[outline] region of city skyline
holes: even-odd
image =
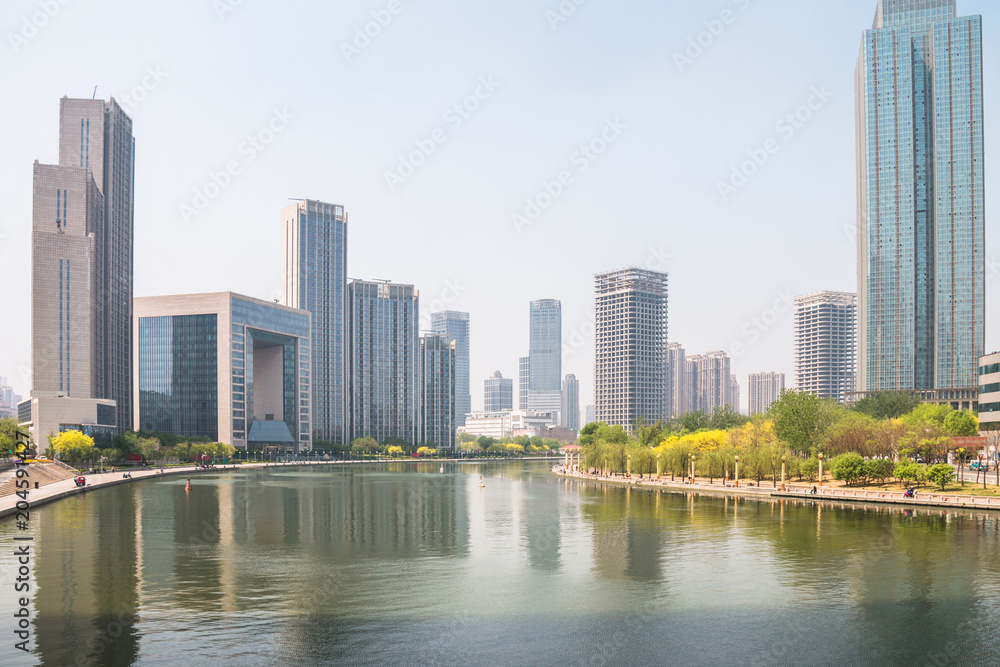
[[[269,300],[277,290],[274,215],[292,196],[344,202],[356,224],[348,275],[384,276],[416,285],[425,296],[425,309],[470,311],[474,320],[471,382],[476,385],[497,369],[513,379],[527,326],[522,304],[544,295],[564,303],[563,367],[581,378],[581,405],[593,403],[591,277],[620,265],[649,265],[672,274],[672,337],[694,350],[744,348],[732,361],[737,376],[765,367],[792,373],[792,319],[782,296],[824,289],[854,291],[852,220],[854,208],[853,148],[840,146],[853,138],[852,76],[860,32],[871,25],[872,0],[823,8],[796,8],[806,21],[827,26],[813,46],[797,35],[790,46],[802,59],[796,66],[755,56],[753,72],[739,64],[739,55],[781,23],[780,7],[736,6],[738,21],[680,72],[673,61],[719,12],[713,7],[670,8],[670,29],[611,60],[606,73],[655,52],[657,71],[643,70],[619,85],[602,81],[600,99],[619,91],[621,99],[597,104],[598,116],[574,114],[564,131],[532,149],[538,178],[499,180],[496,195],[476,204],[464,196],[453,206],[433,211],[441,179],[455,179],[455,168],[498,158],[506,170],[509,157],[487,138],[511,104],[542,98],[543,119],[561,106],[526,86],[517,60],[505,61],[500,45],[486,45],[473,61],[434,78],[428,99],[416,107],[417,121],[380,113],[367,125],[359,109],[347,108],[345,122],[372,144],[369,151],[348,141],[349,166],[317,167],[305,148],[320,132],[318,109],[284,84],[258,90],[264,108],[241,112],[212,97],[206,118],[232,117],[232,133],[196,127],[185,108],[207,91],[191,77],[190,62],[162,39],[136,40],[137,61],[96,67],[89,56],[45,76],[44,43],[63,39],[69,47],[90,30],[110,30],[118,19],[98,11],[92,16],[68,8],[25,46],[8,51],[18,78],[13,93],[28,104],[2,112],[17,132],[2,170],[12,214],[0,227],[0,253],[15,275],[26,275],[30,161],[55,162],[50,130],[62,95],[89,97],[95,77],[100,98],[116,97],[134,120],[142,148],[136,155],[136,296],[229,289]],[[697,195],[668,196],[666,224],[652,220],[647,207],[655,205],[641,175],[660,163],[639,146],[650,141],[661,148],[668,137],[682,151],[685,140],[669,128],[689,124],[684,110],[671,107],[666,129],[656,130],[639,99],[663,111],[660,97],[645,98],[651,80],[688,97],[707,90],[709,81],[730,85],[748,103],[729,116],[726,95],[709,94],[697,109],[709,106],[721,116],[710,127],[692,116],[695,137],[714,136],[673,179]],[[600,135],[617,113],[627,126],[620,138],[533,224],[517,233],[508,220],[527,196],[535,198],[563,162],[570,166],[574,146]],[[771,134],[774,121],[806,102],[814,85],[832,94],[815,116],[725,203],[714,187],[727,178],[729,167]],[[343,60],[328,67],[334,79],[352,89],[372,74],[389,91],[388,64],[436,14],[407,12],[351,64]],[[602,23],[621,26],[605,8],[587,7],[554,31],[539,8],[513,4],[511,10],[530,24],[526,37],[536,49],[568,48],[578,59]],[[485,280],[467,258],[480,233],[462,240],[458,224],[488,207],[499,212],[482,226],[506,254],[514,244],[526,252],[513,266],[539,265],[530,279]],[[277,15],[246,5],[224,18],[181,2],[174,12],[231,45],[233,26],[260,30]],[[447,128],[449,141],[395,191],[388,191],[383,174],[438,124]],[[10,331],[0,369],[19,393],[26,394],[29,340],[25,332]],[[571,233],[570,219],[582,218],[580,232],[596,229],[600,217],[611,214],[632,241],[611,249],[588,243],[587,233]],[[728,235],[715,266],[700,266],[683,252],[710,228]],[[403,212],[445,234],[435,251],[461,258],[444,267],[422,261],[428,250]],[[983,13],[985,62],[994,62],[995,7],[985,2],[958,2],[960,14]],[[439,122],[441,113],[480,88],[482,108],[456,128]],[[742,258],[766,249],[783,261],[774,275],[750,275]],[[811,184],[782,204],[789,212],[776,214],[765,203],[774,188],[795,190],[797,170]],[[367,18],[364,13],[324,9],[342,31],[331,51]],[[266,129],[274,136],[250,163],[240,149],[246,136]],[[221,191],[185,222],[178,209],[193,205],[195,189],[212,194]],[[828,248],[828,257],[798,257],[793,248],[802,243]],[[988,104],[998,76],[986,68],[986,126],[996,115]],[[585,68],[568,68],[571,89],[581,91]],[[708,292],[718,301],[711,313],[698,306]],[[650,22],[659,26],[665,10],[650,5]],[[996,152],[997,140],[987,131],[987,162]],[[164,271],[165,267],[190,262],[197,271]],[[13,13],[30,17],[32,4],[17,3]],[[493,93],[478,80],[493,73],[497,87]],[[475,183],[459,176],[455,182],[482,196]],[[997,335],[988,329],[986,351],[999,347]],[[367,128],[396,128],[380,140]],[[796,236],[795,243],[772,241],[779,232]],[[700,221],[691,232],[680,223],[686,216]],[[239,175],[225,172],[230,157],[238,162]],[[224,86],[251,86],[240,77]],[[997,302],[988,289],[988,315]],[[624,194],[633,191],[642,197],[629,203]],[[524,133],[524,123],[510,126],[510,132]],[[477,34],[473,24],[459,42]],[[626,168],[633,156],[641,170]],[[795,224],[808,217],[808,231]],[[561,252],[550,252],[557,238]]]

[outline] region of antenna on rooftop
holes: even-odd
[[[98,87],[99,86],[95,85],[94,91],[92,99],[96,99],[96,94]]]

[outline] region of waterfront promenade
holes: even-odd
[[[690,484],[683,480],[655,479],[649,475],[641,479],[634,475],[629,478],[619,475],[611,476],[568,471],[560,464],[551,469],[557,475],[591,482],[606,483],[649,490],[668,490],[672,492],[692,492],[721,495],[766,498],[790,498],[834,502],[853,502],[872,503],[913,507],[942,507],[960,509],[978,509],[1000,511],[1000,498],[957,495],[953,493],[920,492],[916,498],[907,498],[900,492],[816,486],[816,494],[812,493],[813,485],[794,484],[786,483],[784,491],[768,482],[754,487],[751,480],[741,480],[738,488],[733,481],[718,480],[714,483],[698,478]]]

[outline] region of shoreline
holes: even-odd
[[[921,493],[915,499],[906,498],[899,492],[858,490],[841,488],[819,487],[816,495],[811,494],[811,486],[803,487],[786,484],[786,489],[741,486],[737,488],[732,482],[714,484],[673,482],[666,480],[655,480],[649,477],[626,479],[563,470],[563,466],[559,465],[550,469],[555,475],[566,478],[655,492],[659,491],[699,493],[707,495],[789,499],[843,503],[902,506],[908,508],[918,508],[922,507],[985,510],[1000,513],[1000,498],[937,493]]]

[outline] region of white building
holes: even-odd
[[[750,412],[751,416],[767,412],[771,404],[778,399],[785,388],[785,374],[776,372],[761,372],[749,374],[749,388]]]

